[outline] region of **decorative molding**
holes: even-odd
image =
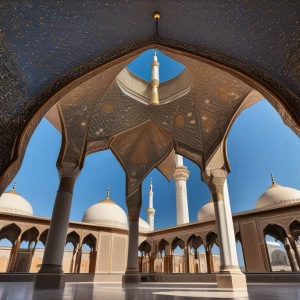
[[[0,212],[2,212],[14,214],[21,215],[32,216],[32,213],[30,213],[26,211],[23,210],[10,207],[0,207]]]

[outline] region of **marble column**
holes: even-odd
[[[222,169],[206,170],[202,172],[202,179],[207,183],[211,193],[214,204],[218,242],[220,250],[220,260],[221,264],[219,273],[217,275],[217,283],[219,288],[238,289],[245,289],[247,288],[245,275],[241,271],[238,265],[238,263],[232,217],[227,182],[227,172]]]
[[[62,266],[69,221],[73,191],[75,180],[74,178],[62,177],[60,181],[59,188],[56,197],[46,243],[41,269],[36,277],[35,286],[38,287],[63,287],[65,284],[65,278]]]
[[[295,240],[292,236],[289,235],[288,237],[290,244],[290,245],[292,248],[294,252],[298,267],[298,271],[300,268],[300,257],[299,252],[297,248],[297,246]]]
[[[128,178],[127,177],[126,188],[126,202],[128,210],[128,221],[129,225],[128,240],[128,254],[126,271],[123,277],[123,283],[140,283],[141,279],[138,269],[138,256],[139,224],[139,218],[142,200],[142,195],[141,184],[135,186],[135,182]]]
[[[286,251],[290,264],[292,272],[296,272],[297,270],[296,264],[294,260],[293,256],[291,252],[290,245],[287,243],[285,243],[284,247]]]

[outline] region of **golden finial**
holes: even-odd
[[[106,199],[110,199],[110,186],[108,186],[107,190],[107,194]]]
[[[272,186],[273,185],[275,185],[275,180],[273,174],[271,173]]]
[[[13,186],[13,191],[17,190],[16,189],[16,181]]]
[[[160,15],[161,16],[159,12],[154,12],[153,17],[153,18],[157,20],[160,19]]]

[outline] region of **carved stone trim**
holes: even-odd
[[[59,187],[58,191],[67,191],[71,193],[73,193],[73,189],[75,184],[75,179],[67,177],[62,177],[60,181]]]
[[[207,184],[210,190],[212,197],[213,201],[223,201],[224,199],[224,193],[223,188],[224,190],[224,185],[227,175],[227,171],[226,171],[222,169],[216,169],[212,170],[206,170],[201,173],[203,181]]]

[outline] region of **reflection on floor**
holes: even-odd
[[[134,300],[139,299],[154,300],[185,300],[189,299],[193,300],[200,299],[249,299],[253,300],[258,299],[271,300],[275,300],[279,299],[284,300],[300,299],[300,286],[296,284],[254,284],[248,286],[248,292],[239,292],[221,291],[216,288],[216,284],[177,284],[155,283],[144,283],[135,287],[132,286],[124,288],[120,283],[68,283],[65,288],[57,289],[34,289],[32,283],[0,283],[0,300],[51,300],[69,300],[73,299],[80,300],[96,299],[115,300]]]

